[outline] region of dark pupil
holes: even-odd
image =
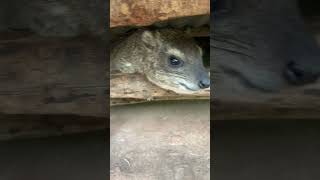
[[[175,57],[173,56],[171,57],[170,58],[170,64],[176,66],[180,65],[181,61]]]

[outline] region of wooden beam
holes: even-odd
[[[31,180],[43,180],[47,179],[72,180],[108,179],[107,172],[108,169],[107,164],[109,155],[107,147],[108,139],[107,135],[108,131],[89,132],[88,133],[69,135],[59,137],[43,138],[19,140],[15,140],[4,142],[0,142],[0,168],[1,170],[0,175],[2,180],[22,180],[26,179]]]
[[[102,117],[107,117],[108,102],[107,104],[108,93],[107,74],[108,64],[106,52],[106,45],[99,38],[91,37],[82,37],[70,39],[60,39],[40,38],[30,36],[26,38],[22,37],[7,39],[0,41],[0,113],[7,114],[63,114],[83,116]]]
[[[245,95],[240,98],[227,99],[223,98],[216,97],[212,98],[212,104],[211,108],[212,114],[211,118],[214,120],[237,120],[246,119],[244,120],[253,119],[320,119],[320,82],[317,83],[298,88],[293,88],[282,91],[278,93],[259,94],[249,95]]]
[[[0,114],[0,141],[5,140],[17,139],[24,138],[34,138],[54,136],[58,136],[66,134],[82,133],[100,130],[104,130],[109,127],[109,123],[106,117],[88,117],[84,116],[64,115],[44,115],[28,114],[30,115],[22,114],[9,115],[7,114]]]
[[[151,101],[172,100],[176,100],[199,99],[210,99],[210,89],[208,89],[201,91],[188,95],[177,94],[173,92],[159,88],[159,87],[151,83],[143,76],[139,74],[123,74],[112,74],[110,82],[110,91],[111,105],[116,105],[131,104]]]
[[[176,1],[168,0],[110,0],[110,27],[129,26],[145,26],[150,25],[156,22],[161,21],[187,16],[206,15],[210,14],[210,0],[180,0]]]

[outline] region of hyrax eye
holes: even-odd
[[[181,67],[183,65],[183,61],[178,58],[175,56],[169,56],[169,64],[173,67]]]

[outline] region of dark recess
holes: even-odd
[[[320,16],[320,1],[318,0],[299,0],[299,6],[301,10],[302,15],[305,16],[309,17],[312,16]]]

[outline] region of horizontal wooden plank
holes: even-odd
[[[91,37],[82,37],[70,39],[55,39],[34,37],[30,36],[26,38],[17,36],[13,36],[16,38],[11,38],[0,41],[0,113],[7,114],[65,114],[82,116],[107,117],[107,111],[108,105],[107,101],[108,95],[108,87],[106,74],[108,67],[105,43],[99,38]]]
[[[278,93],[274,93],[262,94],[252,93],[252,95],[245,95],[240,98],[228,98],[230,99],[216,97],[212,98],[212,104],[211,108],[212,114],[211,118],[214,120],[220,120],[263,119],[320,119],[320,82],[302,87],[287,89],[282,91]]]
[[[110,27],[129,26],[145,26],[150,25],[156,22],[176,18],[187,16],[191,16],[202,15],[210,14],[210,0],[180,0],[176,1],[168,0],[110,0]]]
[[[106,143],[108,142],[106,135],[110,133],[107,130],[87,133],[69,135],[58,137],[13,140],[5,142],[0,142],[0,168],[1,170],[0,175],[2,180],[48,180],[52,179],[59,180],[95,180],[102,179],[107,180],[107,162],[106,158],[109,156]]]
[[[139,74],[123,74],[112,74],[110,82],[110,91],[111,105],[116,105],[131,104],[151,101],[172,100],[176,100],[199,99],[210,99],[210,89],[205,90],[196,92],[193,94],[177,94],[171,91],[166,90],[162,89],[155,85],[151,83],[143,76]]]
[[[66,134],[82,133],[100,130],[105,130],[109,125],[107,118],[101,117],[98,118],[94,117],[79,116],[69,115],[54,115],[18,114],[11,115],[7,114],[0,114],[0,141],[5,140],[17,139],[24,138],[34,138],[54,136],[58,136]]]

